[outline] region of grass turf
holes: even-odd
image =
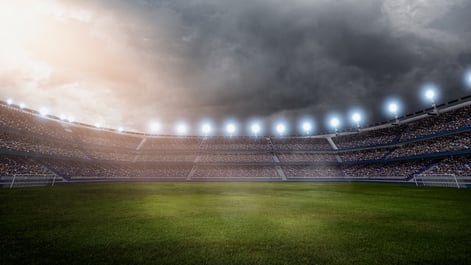
[[[471,190],[436,188],[419,188],[399,185],[336,183],[125,183],[15,189],[0,189],[0,264],[471,264]]]

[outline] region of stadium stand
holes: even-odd
[[[471,106],[467,104],[441,109],[438,116],[424,115],[401,121],[400,125],[388,124],[367,128],[359,132],[347,132],[334,135],[320,135],[313,137],[263,137],[232,136],[197,137],[161,136],[120,132],[69,122],[65,122],[53,117],[44,117],[30,110],[24,110],[5,104],[0,104],[0,178],[11,181],[13,176],[56,176],[66,182],[75,182],[121,180],[132,181],[142,179],[194,180],[249,179],[264,181],[334,179],[393,181],[410,182],[415,174],[451,174],[469,179],[471,172]]]

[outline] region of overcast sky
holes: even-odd
[[[160,121],[171,134],[174,122],[184,120],[195,126],[203,119],[209,118],[220,124],[231,117],[243,124],[254,117],[269,120],[286,119],[294,124],[297,119],[307,116],[313,117],[319,130],[324,131],[326,117],[337,112],[349,127],[348,114],[351,109],[361,108],[367,116],[367,124],[389,119],[383,110],[384,103],[392,96],[403,101],[402,115],[428,107],[418,95],[425,83],[435,83],[441,91],[439,102],[448,101],[471,93],[463,84],[463,74],[471,65],[471,0],[243,0],[233,1],[211,0],[142,0],[138,1],[110,0],[17,0],[0,2],[0,97],[4,100],[11,97],[16,103],[23,102],[34,110],[45,106],[52,115],[72,115],[75,120],[112,127],[122,126],[129,130],[147,131],[150,120]]]

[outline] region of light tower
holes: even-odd
[[[335,117],[330,119],[330,123],[331,127],[333,127],[335,131],[336,136],[338,133],[338,128],[340,124],[340,120],[337,118]]]
[[[439,115],[439,113],[435,103],[435,100],[437,96],[437,89],[435,85],[432,85],[430,84],[426,86],[425,87],[423,94],[425,100],[431,103],[432,103],[433,110],[432,112],[428,112],[429,115]]]
[[[352,114],[352,118],[353,122],[355,122],[358,132],[360,129],[360,123],[362,119],[362,118],[361,114],[357,112],[356,112]]]
[[[398,118],[398,112],[399,108],[397,103],[393,102],[391,102],[390,104],[389,102],[388,108],[389,112],[394,115],[395,121],[394,125],[399,125],[400,122]]]

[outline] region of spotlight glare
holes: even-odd
[[[208,135],[210,133],[212,129],[210,124],[206,123],[207,124],[203,124],[202,128],[202,132],[206,135]]]
[[[261,129],[260,125],[257,123],[255,123],[251,125],[251,130],[253,134],[258,135],[256,134],[260,133]]]
[[[357,123],[359,123],[361,120],[361,115],[358,113],[354,113],[352,116],[352,120]]]
[[[395,103],[391,103],[388,105],[388,109],[391,113],[396,114],[398,110],[398,105]]]
[[[20,103],[19,105],[20,109],[24,109],[25,108],[25,104],[24,103]]]
[[[435,92],[431,89],[428,89],[425,93],[425,97],[430,100],[433,101],[435,96]]]
[[[465,83],[468,88],[471,88],[471,69],[469,69],[465,74]]]
[[[231,135],[235,132],[236,128],[234,124],[232,123],[228,124],[226,127],[226,131]]]
[[[177,123],[176,130],[179,135],[183,135],[186,134],[188,129],[186,124],[184,123],[179,123],[178,125]]]
[[[13,104],[13,100],[10,98],[8,98],[6,102],[7,102],[7,105],[9,105]]]
[[[312,129],[312,124],[309,122],[305,122],[302,124],[302,128],[305,133],[309,133]]]
[[[340,123],[339,119],[337,118],[332,118],[330,121],[330,125],[336,129],[337,129]]]
[[[123,127],[119,127],[118,129],[118,133],[119,131],[120,133],[124,131]]]
[[[47,108],[43,107],[42,106],[39,110],[40,115],[44,117],[44,116],[48,115],[49,112]]]
[[[149,126],[151,133],[158,133],[160,131],[161,127],[161,125],[157,122],[151,122]]]
[[[282,135],[286,130],[286,126],[284,124],[280,123],[278,125],[277,123],[276,130],[278,133],[278,134]]]

